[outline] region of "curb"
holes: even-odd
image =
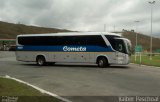
[[[5,77],[1,77],[4,78],[11,79],[24,84],[33,88],[41,92],[42,93],[44,93],[56,98],[61,100],[65,102],[73,102],[69,100],[55,94],[45,90],[33,85],[19,79],[11,77],[7,75],[3,76]]]

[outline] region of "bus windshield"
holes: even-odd
[[[115,36],[107,36],[106,34],[105,38],[106,37],[112,46],[113,49],[119,52],[127,54],[130,54],[130,45],[131,45],[129,40],[127,39]]]
[[[131,55],[131,43],[127,38],[125,41],[126,46],[127,54]]]
[[[124,41],[121,39],[115,39],[115,50],[119,52],[126,53],[127,53],[127,52]]]
[[[115,46],[115,50],[129,55],[131,54],[130,50],[131,52],[130,47],[131,49],[131,45],[129,41],[130,40],[125,39],[115,39],[115,43],[116,41]]]
[[[107,38],[111,45],[113,49],[119,52],[124,53],[130,55],[131,53],[131,49],[130,51],[131,47],[131,43],[130,40],[126,39],[127,38],[123,38],[116,36],[111,36],[105,35],[106,39]]]

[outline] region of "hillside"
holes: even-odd
[[[21,24],[16,24],[8,23],[0,21],[0,39],[6,38],[10,38],[15,39],[16,37],[16,35],[21,34],[31,34],[46,33],[50,33],[65,32],[69,32],[69,30],[61,29],[51,28],[37,27],[33,26],[29,26]],[[149,51],[150,49],[150,37],[142,34],[138,34],[138,44],[142,45],[143,46],[143,50],[145,51]],[[120,32],[118,33],[122,33],[124,37],[125,37],[131,40],[132,44],[132,51],[134,51],[135,42],[136,36],[135,37],[136,33],[134,32],[124,30],[123,32]],[[155,49],[160,49],[160,38],[153,38],[153,51],[157,50]]]
[[[61,29],[51,28],[37,27],[33,26],[29,26],[21,24],[18,24],[8,23],[0,21],[0,38],[14,38],[12,39],[16,38],[16,35],[21,34],[30,34],[45,33],[50,33],[65,32],[69,32],[69,30]]]
[[[137,38],[138,42],[137,40],[138,45],[142,45],[143,47],[143,51],[150,51],[150,36],[145,35],[141,34],[138,33],[137,36],[138,40]],[[123,34],[123,36],[131,40],[132,46],[132,51],[134,51],[134,47],[136,44],[136,39],[135,41],[136,37],[136,33],[134,32],[129,31],[125,31],[121,33]],[[154,38],[153,36],[153,51],[154,51],[158,49],[160,49],[160,38]]]

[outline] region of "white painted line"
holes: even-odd
[[[139,66],[148,67],[160,68],[160,67],[151,66],[140,64],[142,65],[138,64],[132,63],[131,64]]]
[[[40,88],[36,86],[30,84],[26,82],[16,78],[11,77],[7,75],[4,77],[2,78],[6,78],[11,79],[24,84],[29,86],[35,89],[41,91],[39,92],[44,93],[54,97],[61,100],[65,102],[73,102],[69,100],[55,94]]]

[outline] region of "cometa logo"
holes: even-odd
[[[63,51],[68,52],[85,52],[86,51],[86,47],[72,47],[64,46],[63,49]]]

